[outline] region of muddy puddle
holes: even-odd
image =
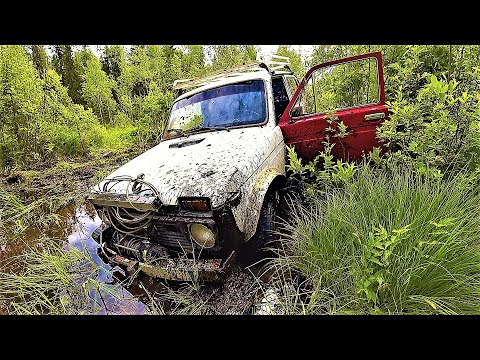
[[[230,275],[220,284],[192,284],[167,281],[149,277],[142,273],[137,274],[134,278],[125,278],[123,270],[105,263],[96,252],[100,245],[92,239],[91,233],[102,223],[91,204],[87,202],[79,206],[71,205],[58,212],[61,219],[59,225],[51,227],[47,230],[42,232],[34,227],[27,229],[22,235],[21,240],[17,237],[8,237],[6,242],[0,244],[0,262],[13,256],[22,254],[27,247],[39,242],[41,237],[63,239],[69,244],[65,247],[72,246],[78,249],[87,249],[90,256],[98,268],[96,279],[106,284],[108,291],[100,293],[90,293],[92,300],[102,308],[94,314],[145,314],[152,313],[191,314],[254,314],[254,296],[258,291],[258,282],[252,274],[252,270],[245,270],[235,267]],[[0,314],[6,312],[0,308]]]
[[[143,314],[147,312],[145,304],[135,298],[125,287],[119,286],[115,281],[112,267],[101,260],[97,253],[98,244],[91,237],[92,232],[100,225],[101,221],[92,206],[88,203],[79,206],[71,205],[57,212],[60,217],[59,225],[54,225],[43,231],[33,226],[29,228],[18,237],[7,233],[6,241],[0,246],[0,262],[23,253],[30,247],[42,245],[42,241],[52,241],[51,238],[65,240],[64,250],[68,251],[69,247],[74,247],[80,250],[87,250],[90,257],[98,268],[95,275],[95,279],[105,284],[105,288],[100,291],[90,290],[90,297],[96,308],[101,308],[94,314]],[[0,313],[5,313],[5,310],[0,308]]]

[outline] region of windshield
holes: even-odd
[[[164,136],[167,138],[196,129],[224,128],[233,126],[263,123],[266,117],[266,108],[264,82],[261,80],[254,80],[245,82],[227,85],[207,90],[176,102],[173,106]]]

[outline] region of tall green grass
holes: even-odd
[[[325,196],[312,198],[308,205],[297,205],[291,210],[292,222],[284,226],[284,245],[288,251],[270,265],[277,270],[277,287],[286,313],[334,313],[421,314],[461,314],[480,313],[480,195],[478,187],[461,174],[439,181],[425,178],[407,169],[397,169],[392,171],[376,170],[364,166],[360,168],[354,180],[341,189],[329,189]],[[293,290],[283,285],[288,282],[279,275],[292,270],[301,274],[305,281],[296,282]]]
[[[0,265],[0,305],[8,314],[29,315],[43,314],[58,315],[75,315],[105,313],[138,314],[139,313],[157,315],[195,315],[208,313],[207,305],[208,299],[203,298],[198,284],[191,284],[187,283],[175,288],[171,287],[166,284],[158,288],[159,291],[152,292],[140,284],[147,298],[143,300],[145,308],[142,312],[139,298],[125,293],[124,288],[128,286],[137,275],[138,271],[122,281],[116,280],[113,284],[100,281],[98,275],[101,266],[95,263],[87,251],[81,251],[71,246],[67,252],[62,246],[60,242],[50,238],[41,239],[42,247],[28,247],[23,254],[4,260]]]
[[[0,229],[4,228],[13,234],[19,234],[28,228],[28,226],[35,225],[39,227],[44,227],[60,221],[60,217],[55,213],[61,205],[65,203],[65,198],[54,194],[47,194],[32,201],[26,204],[16,195],[4,189],[0,185]]]
[[[98,280],[97,276],[100,266],[94,263],[87,251],[81,251],[72,247],[66,252],[55,239],[43,239],[42,247],[30,248],[21,255],[5,260],[0,269],[0,301],[7,304],[7,313],[12,314],[50,314],[54,315],[61,314],[69,315],[76,314],[92,314],[109,312],[114,308],[122,307],[124,314],[135,310],[136,298],[125,298],[120,284],[108,284]],[[11,271],[14,266],[16,271]]]

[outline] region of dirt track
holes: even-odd
[[[8,192],[17,195],[23,202],[28,203],[33,200],[46,195],[55,195],[64,197],[67,204],[71,202],[85,198],[88,191],[94,184],[98,177],[102,175],[106,176],[121,165],[140,154],[141,150],[130,150],[118,153],[108,152],[95,158],[77,159],[65,163],[60,163],[50,166],[46,164],[41,164],[34,168],[27,170],[14,171],[7,174],[0,174],[0,185]],[[65,205],[66,204],[59,204],[59,208]]]

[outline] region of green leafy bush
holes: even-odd
[[[345,183],[351,181],[357,170],[357,165],[353,163],[345,162],[339,159],[334,161],[331,151],[335,144],[331,144],[325,143],[324,150],[311,161],[304,165],[296,153],[293,147],[287,146],[287,161],[286,168],[289,174],[289,181],[295,181],[296,184],[306,196],[315,196],[319,194],[324,194],[327,189],[331,187],[340,187]]]
[[[454,79],[449,82],[439,79],[434,75],[429,75],[427,84],[419,91],[417,96],[413,99],[404,96],[403,89],[399,88],[393,101],[388,103],[390,116],[377,131],[377,136],[388,148],[387,159],[383,160],[384,165],[393,163],[410,166],[421,174],[428,174],[434,177],[439,177],[446,171],[455,171],[469,164],[471,170],[480,166],[479,158],[480,150],[480,129],[478,99],[469,91],[457,92],[458,84]],[[377,162],[383,163],[377,158]]]
[[[125,125],[121,127],[114,127],[112,128],[100,126],[97,129],[97,138],[94,143],[91,144],[91,149],[93,153],[100,149],[108,149],[115,150],[123,148],[133,147],[136,145],[137,141],[136,137],[138,129],[134,125]]]
[[[155,82],[151,82],[148,95],[144,98],[141,116],[138,123],[139,127],[138,138],[140,145],[144,146],[158,141],[162,133],[169,115],[170,109],[174,100],[174,94],[168,91],[163,93]]]

